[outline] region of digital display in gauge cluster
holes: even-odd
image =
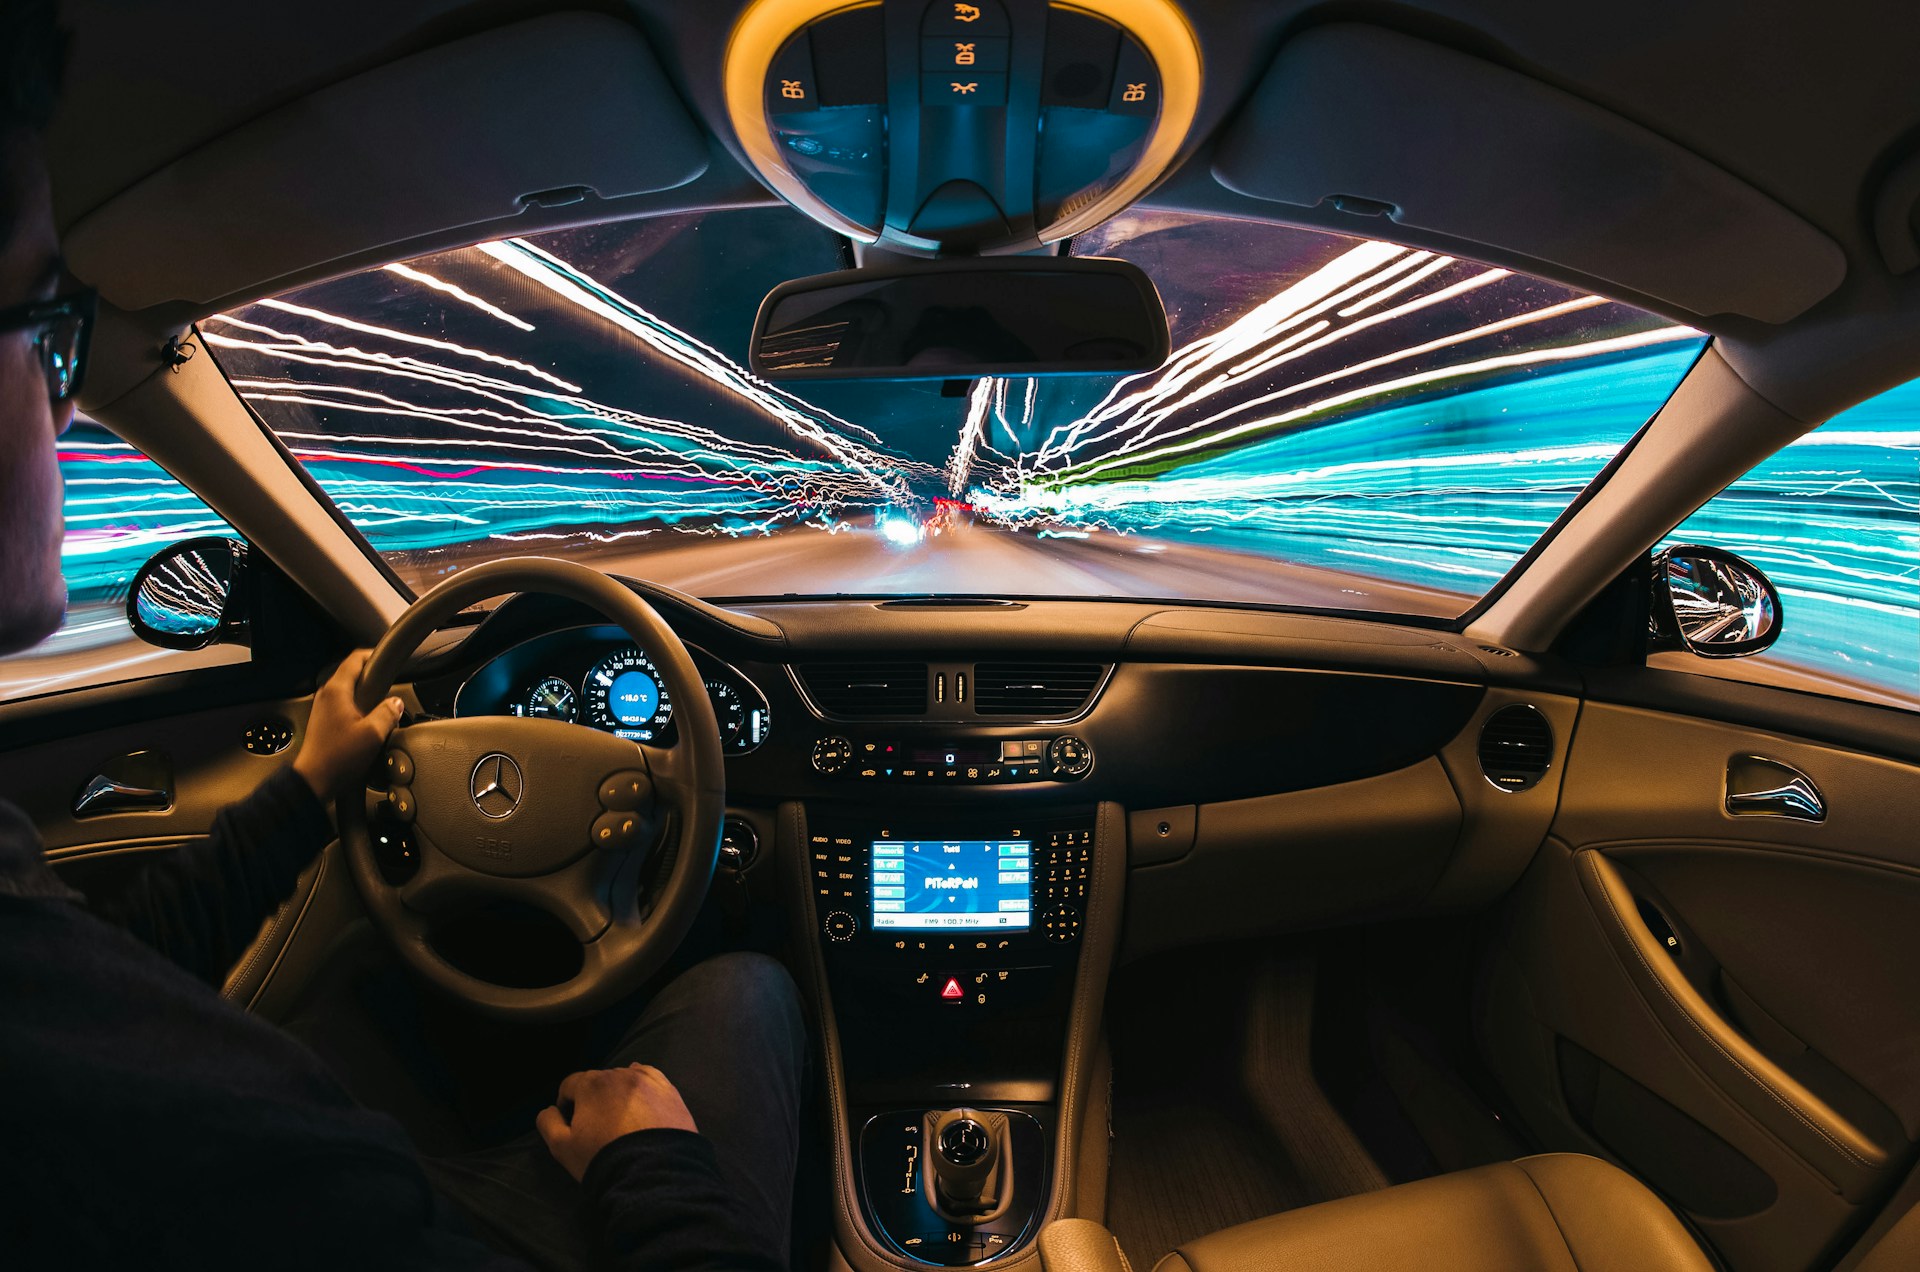
[[[672,741],[673,705],[655,663],[638,647],[626,646],[606,654],[593,663],[578,686],[562,676],[550,674],[536,678],[508,704],[511,714],[590,725],[633,740],[652,743]],[[771,728],[771,711],[758,689],[729,668],[721,669],[709,656],[696,654],[724,750],[737,754],[753,751],[766,740]]]

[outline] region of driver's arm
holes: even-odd
[[[701,1134],[677,1089],[658,1068],[633,1063],[624,1069],[576,1072],[561,1083],[556,1105],[540,1112],[535,1125],[556,1161],[582,1184],[604,1257],[622,1272],[785,1272],[788,1251],[759,1249],[748,1235],[754,1225],[739,1221],[744,1200],[724,1182],[711,1143]]]
[[[271,776],[253,794],[221,811],[206,840],[180,849],[147,867],[116,895],[94,900],[96,913],[119,924],[186,970],[217,987],[268,914],[291,894],[299,874],[333,837],[325,800],[360,778],[401,715],[400,699],[390,698],[364,715],[355,708],[352,691],[368,652],[361,649],[348,657],[315,696],[302,747],[292,766]]]

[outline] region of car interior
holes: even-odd
[[[328,846],[227,977],[226,998],[296,1034],[429,1153],[515,1136],[608,1029],[674,973],[726,949],[775,955],[802,990],[815,1056],[793,1237],[794,1267],[862,1272],[926,1268],[1882,1272],[1920,1266],[1920,783],[1920,21],[1907,3],[1110,0],[342,0],[325,8],[71,0],[72,57],[47,153],[67,267],[100,295],[79,419],[63,440],[69,621],[43,648],[0,660],[0,794],[31,815],[62,878],[93,893],[208,833],[219,810],[292,762],[316,687],[354,647],[372,646],[359,705],[400,694],[407,712]]]

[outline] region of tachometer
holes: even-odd
[[[672,705],[654,663],[637,648],[629,647],[605,657],[591,669],[585,681],[586,723],[638,741],[655,741],[671,719]]]
[[[514,713],[528,717],[554,719],[569,722],[575,719],[577,700],[574,688],[565,680],[552,675],[541,680],[531,689],[520,703],[514,704]]]

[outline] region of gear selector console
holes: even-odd
[[[898,1252],[920,1262],[952,1267],[978,1264],[1018,1248],[1031,1236],[1048,1196],[1047,1134],[1039,1119],[1018,1110],[955,1108],[893,1111],[870,1118],[861,1132],[859,1158],[863,1194],[876,1233]]]
[[[805,809],[806,872],[819,958],[839,1044],[838,1053],[861,1220],[874,1239],[905,1258],[940,1267],[987,1265],[1022,1258],[1049,1207],[1059,1128],[1062,1068],[1083,961],[1093,943],[1085,935],[1101,866],[1123,845],[1096,842],[1096,808],[1052,805],[1043,809],[923,800],[910,807],[815,802]]]

